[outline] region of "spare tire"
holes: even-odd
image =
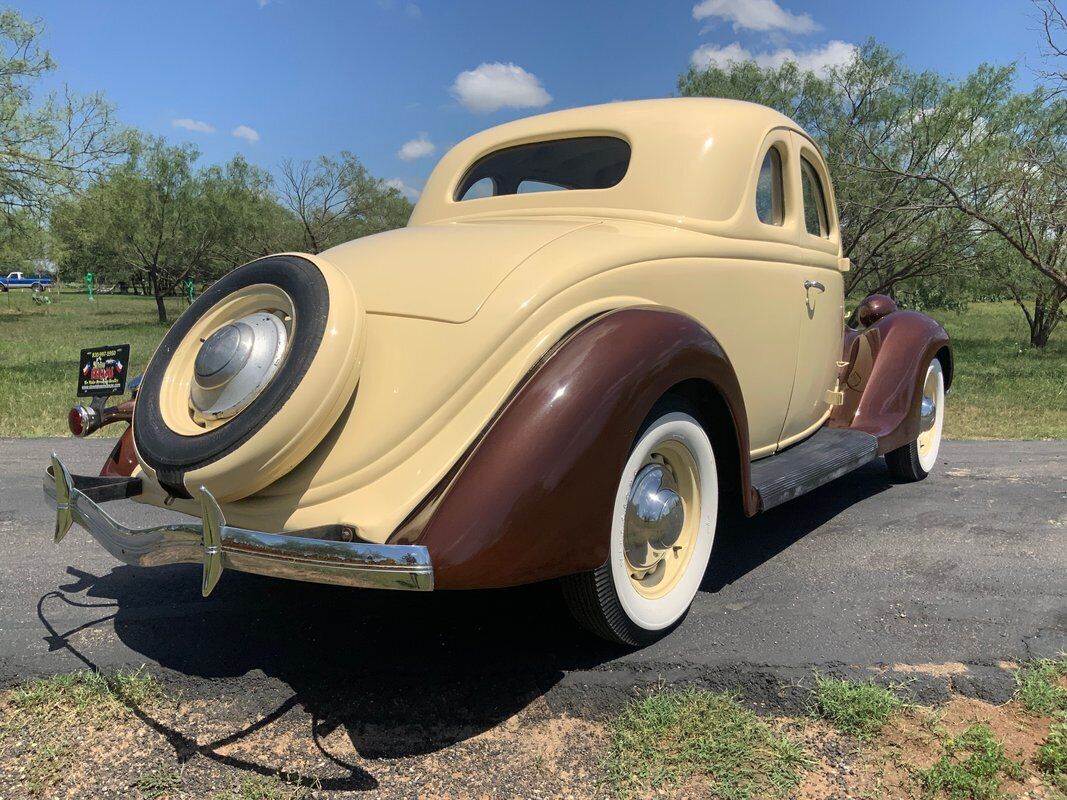
[[[273,256],[250,263],[227,274],[202,294],[168,331],[151,360],[140,385],[133,421],[134,444],[141,467],[172,496],[186,498],[203,485],[221,502],[236,500],[257,492],[291,470],[311,452],[337,420],[355,390],[362,355],[363,312],[348,276],[320,257],[302,254]]]

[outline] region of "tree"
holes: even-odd
[[[1035,0],[1034,4],[1039,12],[1044,38],[1044,54],[1050,64],[1048,69],[1042,71],[1043,77],[1052,81],[1057,92],[1062,92],[1067,86],[1067,15],[1060,9],[1056,0]]]
[[[396,189],[386,186],[384,182],[372,176],[352,153],[343,150],[339,158],[324,156],[317,159],[298,162],[288,160],[282,163],[279,191],[282,202],[299,221],[301,232],[300,250],[317,253],[350,239],[404,226],[413,207]]]
[[[127,161],[115,167],[78,196],[58,206],[53,216],[53,229],[62,249],[61,264],[105,274],[117,267],[142,277],[156,300],[159,322],[168,322],[164,301],[187,277],[213,278],[256,253],[257,246],[267,247],[266,227],[285,215],[268,191],[269,183],[265,175],[238,157],[225,168],[194,169],[199,153],[192,145],[168,145],[161,137],[140,139]]]
[[[959,214],[977,233],[998,238],[1006,245],[1011,257],[986,264],[1023,311],[1031,330],[1030,344],[1043,348],[1063,313],[1059,310],[1067,291],[1067,100],[1039,87],[1026,95],[1013,92],[1014,68],[981,67],[971,76],[943,92],[936,105],[926,112],[921,132],[933,157],[922,160],[888,158],[871,139],[861,139],[875,163],[864,167],[873,174],[915,182],[931,189],[918,205],[934,213],[948,210]],[[940,135],[942,131],[964,125],[970,133],[964,137]],[[1034,274],[1020,278],[1021,266]]]
[[[212,166],[203,171],[204,195],[219,223],[218,244],[212,253],[209,268],[210,277],[214,277],[246,262],[277,252],[299,249],[301,238],[300,222],[290,211],[281,205],[273,189],[273,179],[267,171],[253,165],[239,155],[223,166]]]
[[[110,108],[98,94],[80,98],[67,91],[37,100],[34,95],[34,85],[55,69],[55,64],[40,43],[42,25],[24,19],[13,9],[0,10],[0,226],[25,225],[32,214],[40,216],[57,196],[82,185],[128,148],[127,137],[112,124]]]

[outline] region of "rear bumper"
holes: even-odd
[[[203,564],[203,596],[210,594],[225,569],[290,579],[356,587],[424,591],[433,590],[433,570],[427,548],[413,545],[383,545],[343,540],[344,529],[338,525],[287,534],[267,533],[228,526],[219,506],[207,489],[200,488],[202,523],[178,524],[137,530],[125,527],[105,512],[97,502],[134,496],[141,492],[139,479],[73,477],[54,454],[44,481],[44,492],[56,505],[55,543],[61,541],[74,522],[87,530],[110,554],[126,564],[147,567],[178,563]]]

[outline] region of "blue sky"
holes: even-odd
[[[346,0],[205,0],[155,1],[34,0],[15,4],[22,14],[46,23],[45,42],[60,67],[52,82],[69,84],[78,92],[101,91],[116,107],[123,123],[199,146],[206,161],[225,161],[238,152],[272,171],[283,158],[306,158],[347,149],[357,154],[375,175],[396,181],[413,197],[442,153],[460,139],[483,128],[537,112],[613,100],[669,96],[691,59],[757,58],[772,63],[790,54],[816,69],[848,55],[849,47],[873,36],[903,54],[910,66],[961,75],[983,62],[1020,62],[1022,83],[1032,82],[1031,69],[1038,66],[1039,34],[1029,0],[894,0],[890,2],[811,0],[543,0],[539,2],[502,0]]]

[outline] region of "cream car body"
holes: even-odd
[[[370,541],[384,542],[450,469],[526,373],[571,328],[607,309],[659,304],[693,316],[719,339],[736,369],[747,406],[753,459],[763,457],[819,428],[831,410],[825,393],[834,387],[843,327],[840,239],[830,185],[819,150],[788,118],[763,107],[737,101],[689,99],[622,103],[565,111],[510,123],[470,137],[445,155],[429,180],[407,228],[347,243],[318,256],[350,278],[366,311],[365,350],[355,401],[322,443],[292,472],[253,496],[226,505],[227,518],[246,527],[292,530],[344,520]],[[533,141],[592,135],[617,136],[632,144],[632,156],[625,179],[610,189],[534,193],[456,201],[453,192],[468,166],[492,151]],[[760,166],[770,146],[782,153],[786,213],[782,225],[763,224],[756,216],[755,195]],[[799,158],[802,153],[820,172],[831,222],[826,237],[808,234],[802,215]],[[821,281],[826,292],[806,291],[805,280]],[[148,492],[143,499],[162,503],[163,492]]]
[[[131,564],[202,563],[205,595],[226,568],[315,582],[411,590],[492,588],[558,578],[575,617],[598,636],[629,645],[645,644],[682,621],[710,560],[721,503],[736,503],[749,515],[783,504],[884,454],[894,476],[920,481],[935,465],[953,367],[949,338],[935,321],[873,294],[856,309],[863,330],[845,328],[840,230],[831,183],[817,146],[793,121],[765,107],[728,100],[674,99],[610,104],[531,117],[479,133],[451,149],[431,175],[406,228],[346,243],[316,255],[283,253],[240,266],[209,287],[163,337],[134,400],[112,408],[74,408],[71,426],[81,436],[113,421],[133,421],[99,477],[71,476],[55,456],[45,486],[57,506],[56,541],[77,521],[119,558]],[[95,503],[128,498],[199,515],[202,524],[131,531],[106,515]],[[492,181],[492,197],[471,194],[479,181]]]

